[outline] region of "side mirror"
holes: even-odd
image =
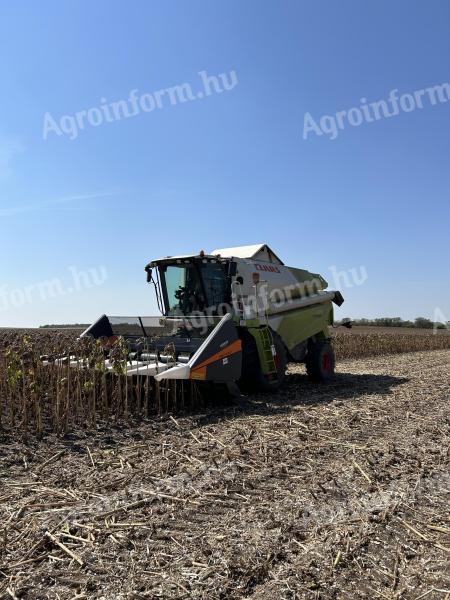
[[[150,283],[152,280],[152,269],[148,267],[146,267],[147,277],[147,283]]]

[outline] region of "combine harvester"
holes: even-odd
[[[145,267],[148,282],[153,284],[161,317],[102,317],[81,335],[101,340],[104,346],[106,369],[113,370],[109,358],[117,339],[121,336],[126,342],[128,351],[127,376],[150,376],[157,380],[187,380],[226,385],[232,393],[275,390],[284,383],[287,361],[305,362],[310,379],[323,382],[333,376],[335,360],[329,334],[329,326],[333,324],[333,303],[340,306],[344,300],[339,291],[326,291],[328,283],[319,275],[286,266],[266,244],[213,250],[210,254],[167,257],[152,261]]]

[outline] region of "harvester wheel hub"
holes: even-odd
[[[322,365],[323,371],[327,373],[331,372],[332,368],[332,360],[330,354],[327,352],[325,352],[322,357]]]

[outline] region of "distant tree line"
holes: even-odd
[[[434,322],[429,319],[422,317],[417,317],[414,321],[408,320],[404,320],[399,317],[380,317],[382,318],[370,319],[365,318],[355,319],[345,318],[335,323],[341,325],[348,323],[350,323],[354,326],[369,326],[392,327],[402,327],[426,329],[450,329],[450,320],[445,323],[441,322]]]
[[[48,324],[40,326],[40,328],[70,328],[81,329],[85,329],[90,325],[88,324]]]

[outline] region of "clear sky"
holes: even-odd
[[[407,104],[392,115],[352,125],[344,117],[335,140],[331,131],[337,113],[388,98],[392,89],[400,96],[450,82],[450,5],[447,0],[411,1],[168,1],[3,1],[0,5],[0,220],[1,234],[0,325],[36,325],[52,322],[90,322],[101,314],[151,314],[156,311],[143,269],[147,261],[158,256],[266,241],[287,264],[320,272],[333,284],[335,270],[347,272],[351,288],[340,282],[346,302],[336,316],[392,316],[433,318],[437,308],[450,320],[450,169],[450,101],[431,101],[422,94],[423,108]],[[154,92],[188,82],[194,95],[183,102]],[[113,102],[127,102],[133,89],[135,98],[147,93],[135,115],[107,107]],[[228,89],[205,88],[200,73],[207,76],[225,74]],[[57,278],[62,293],[46,293],[45,281]],[[316,125],[304,135],[306,113]],[[92,273],[74,279],[71,268]],[[363,113],[361,108],[352,114],[357,121]]]

